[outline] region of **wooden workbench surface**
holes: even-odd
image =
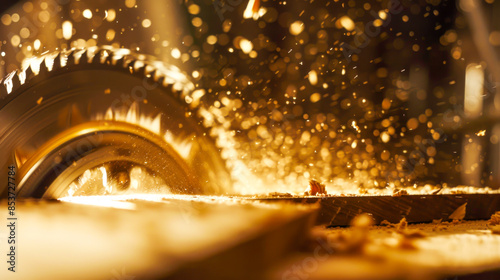
[[[314,231],[314,236],[306,251],[285,263],[274,273],[273,278],[278,279],[357,279],[361,280],[378,279],[500,279],[500,235],[492,233],[487,221],[463,221],[454,223],[422,224],[408,225],[403,234],[398,233],[397,225],[385,226],[374,226],[366,230],[349,228],[331,228],[317,227]],[[473,278],[463,278],[475,274]],[[482,276],[476,274],[488,272]]]

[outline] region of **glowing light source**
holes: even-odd
[[[151,20],[148,19],[144,19],[142,22],[142,26],[145,28],[149,28],[151,25]]]
[[[105,17],[108,22],[113,22],[111,21],[115,20],[116,16],[116,11],[114,9],[110,9],[106,11],[106,17]]]
[[[355,26],[354,21],[353,23],[352,19],[347,16],[344,16],[339,19],[339,21],[341,26],[347,30],[350,31],[354,30]]]
[[[301,21],[295,21],[290,25],[289,32],[293,35],[299,35],[304,29],[304,23]]]
[[[318,77],[316,72],[315,70],[311,70],[308,75],[309,83],[310,81],[311,85],[316,85],[318,81]]]
[[[465,83],[464,110],[465,114],[469,117],[476,117],[480,116],[482,111],[483,105],[483,101],[482,97],[483,93],[484,72],[481,65],[472,63],[467,66],[466,71]]]
[[[71,39],[72,35],[73,28],[72,27],[72,23],[69,21],[64,21],[62,25],[63,38],[67,40]]]
[[[248,40],[243,38],[243,39],[240,40],[240,44],[239,42],[240,47],[245,54],[249,54],[252,50],[253,49],[253,45],[251,41]]]
[[[181,54],[182,53],[178,50],[180,49],[174,48],[171,52],[172,57],[178,59],[180,58]]]
[[[136,210],[136,205],[131,202],[117,201],[111,196],[78,196],[76,197],[68,197],[60,198],[59,200],[64,202],[68,202],[78,204],[105,207],[122,209],[131,210]]]
[[[83,17],[88,18],[86,19],[91,19],[93,15],[92,16],[92,11],[88,9],[87,9],[83,11]]]
[[[256,20],[265,14],[267,10],[265,8],[261,7],[260,6],[260,0],[250,0],[243,14],[243,17],[246,19],[252,18],[255,20]]]
[[[41,43],[39,39],[36,39],[34,42],[34,48],[35,50],[39,50],[41,46]]]

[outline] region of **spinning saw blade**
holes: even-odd
[[[18,196],[55,198],[76,192],[85,195],[112,193],[111,186],[106,192],[95,188],[67,190],[71,183],[82,179],[82,173],[87,175],[94,169],[105,168],[109,174],[102,174],[103,185],[108,184],[106,176],[126,183],[124,188],[136,187],[138,179],[127,178],[134,167],[141,166],[138,172],[149,173],[152,182],[160,181],[167,186],[170,193],[193,194],[225,194],[231,191],[231,182],[217,148],[196,114],[196,108],[190,108],[185,100],[191,95],[194,86],[180,70],[175,67],[156,61],[148,56],[133,54],[127,49],[100,48],[62,51],[31,59],[26,68],[11,73],[3,79],[0,89],[0,121],[4,124],[0,128],[0,167],[4,170],[13,165],[18,168]],[[6,193],[6,172],[0,174],[0,193]]]

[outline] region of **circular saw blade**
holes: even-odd
[[[182,72],[175,67],[154,60],[147,56],[133,54],[127,49],[97,48],[56,52],[37,58],[32,58],[23,70],[12,72],[2,80],[0,90],[0,119],[4,125],[0,129],[0,166],[5,169],[11,164],[19,167],[18,192],[24,196],[45,196],[50,193],[61,195],[68,182],[77,179],[83,163],[89,168],[115,161],[125,161],[145,168],[154,177],[161,177],[167,184],[171,193],[204,194],[230,194],[231,181],[217,148],[196,115],[196,108],[190,108],[184,100],[192,100],[193,85]],[[69,177],[57,186],[58,191],[53,193],[54,181],[62,175]],[[95,165],[85,160],[87,156],[93,156]],[[6,192],[6,185],[2,185],[0,192]]]

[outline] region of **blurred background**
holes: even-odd
[[[375,189],[407,188],[429,192],[445,186],[499,187],[498,141],[500,130],[495,124],[495,113],[499,108],[494,99],[497,90],[491,69],[477,49],[474,33],[459,2],[450,0],[390,1],[255,1],[232,0],[140,1],[131,0],[101,1],[38,0],[34,1],[2,1],[1,8],[5,12],[1,18],[0,74],[4,75],[20,67],[25,59],[48,51],[108,45],[154,56],[163,61],[180,67],[204,93],[197,107],[208,109],[222,117],[218,121],[232,142],[230,151],[222,150],[240,193],[259,193],[273,191],[300,192],[311,178],[326,182],[329,191],[365,193]],[[500,8],[495,0],[477,1],[480,12],[484,10],[488,47],[496,52],[500,43],[500,24],[494,16]]]
[[[121,66],[105,63],[62,65],[53,76],[49,70],[16,90],[0,89],[0,122],[9,124],[1,128],[0,140],[12,145],[0,151],[0,166],[16,163],[35,175],[42,173],[36,160],[17,163],[17,146],[34,143],[31,156],[45,143],[61,134],[43,135],[47,122],[35,112],[47,112],[57,133],[66,132],[73,124],[73,111],[54,108],[86,108],[85,121],[111,115],[106,121],[127,126],[138,138],[122,140],[140,157],[138,166],[164,156],[148,157],[137,146],[160,135],[165,152],[177,144],[188,151],[186,157],[171,157],[179,164],[203,162],[189,167],[201,174],[200,183],[220,182],[223,186],[206,195],[181,179],[192,178],[158,163],[163,179],[172,178],[165,188],[156,175],[134,178],[154,191],[114,192],[106,165],[87,170],[71,184],[91,178],[98,195],[82,187],[76,195],[71,186],[50,197],[58,200],[19,198],[17,209],[21,225],[18,279],[156,279],[200,279],[264,279],[336,279],[442,279],[449,276],[498,269],[499,249],[497,206],[500,183],[500,110],[498,50],[500,46],[500,0],[333,0],[329,1],[219,0],[28,0],[0,2],[0,77],[29,66],[41,56],[50,61],[57,53],[94,55],[100,47],[121,58],[130,55]],[[140,102],[126,105],[125,118],[109,104],[141,82],[155,75],[134,68],[136,59],[178,67],[192,83],[186,82],[177,70],[167,72],[168,83],[184,84],[184,93],[175,93],[171,87],[159,88]],[[310,184],[320,190],[324,182],[331,197],[303,190]],[[55,154],[52,161],[33,157],[50,169],[53,162],[62,162]],[[3,86],[13,88],[11,75],[2,80]],[[154,126],[157,136],[142,132]],[[39,184],[40,198],[48,190]],[[72,157],[66,168],[77,165]],[[145,111],[157,114],[142,118]],[[225,181],[226,168],[231,178]],[[471,193],[491,193],[483,196]]]

